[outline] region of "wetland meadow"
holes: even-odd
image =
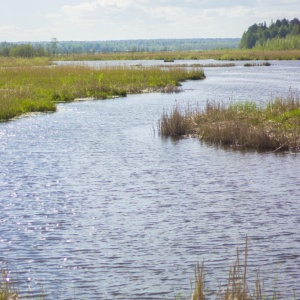
[[[0,168],[1,212],[0,263],[3,271],[2,299],[18,299],[25,296],[34,299],[192,299],[296,299],[300,292],[299,219],[299,120],[300,58],[299,51],[274,53],[252,52],[223,52],[217,56],[199,57],[168,54],[158,57],[133,57],[131,52],[125,60],[115,55],[115,60],[86,58],[85,62],[74,60],[1,60],[0,105]],[[253,62],[251,55],[258,53]]]

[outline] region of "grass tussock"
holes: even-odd
[[[7,120],[25,113],[32,112],[56,111],[56,107],[55,102],[63,102],[72,101],[78,98],[90,98],[105,99],[115,97],[123,97],[130,93],[139,93],[146,91],[176,92],[180,82],[187,80],[201,79],[205,78],[203,70],[199,68],[189,70],[182,68],[163,69],[159,67],[140,68],[132,67],[110,67],[94,68],[83,65],[77,66],[72,65],[64,66],[38,67],[32,65],[30,66],[0,68],[1,77],[0,86],[0,120]]]
[[[261,66],[271,66],[271,63],[269,62],[265,62],[261,63],[246,63],[245,62],[244,67]]]
[[[163,137],[174,136],[181,136],[190,135],[209,142],[226,145],[236,148],[253,148],[263,150],[283,150],[300,151],[300,99],[294,96],[292,92],[286,99],[277,99],[268,103],[266,107],[259,107],[255,102],[233,103],[227,106],[221,103],[208,102],[204,111],[198,109],[182,111],[176,105],[170,113],[163,112],[158,125],[159,132]]]
[[[237,257],[235,262],[230,269],[226,286],[222,289],[220,288],[217,292],[209,291],[205,286],[205,278],[204,265],[199,265],[198,263],[195,273],[195,288],[193,293],[192,300],[202,300],[209,299],[208,294],[215,294],[217,297],[217,299],[224,300],[268,300],[266,299],[276,300],[280,299],[279,293],[274,289],[270,298],[264,293],[262,280],[260,278],[259,274],[256,275],[256,279],[251,281],[255,282],[251,290],[248,277],[248,267],[247,263],[248,255],[248,242],[246,238],[246,241],[244,255],[244,261],[241,261],[240,254],[239,250],[237,250]]]

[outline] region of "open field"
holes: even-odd
[[[276,151],[281,150],[287,150],[300,151],[300,100],[291,93],[286,99],[277,99],[268,103],[266,107],[258,107],[254,102],[234,103],[227,106],[221,103],[216,103],[208,102],[204,111],[197,108],[193,110],[189,109],[185,111],[181,111],[176,105],[170,113],[164,111],[158,125],[160,134],[164,137],[171,136],[183,136],[192,135],[206,141],[218,144],[229,145],[235,148],[251,148]]]
[[[1,74],[0,91],[0,120],[7,120],[25,113],[32,112],[56,111],[56,106],[55,102],[61,102],[72,101],[77,98],[90,98],[105,99],[115,97],[125,96],[130,93],[140,93],[144,91],[156,91],[171,92],[176,91],[181,81],[188,80],[196,80],[205,78],[202,68],[195,68],[188,70],[181,68],[173,68],[165,70],[158,67],[143,68],[125,67],[112,67],[94,68],[83,65],[81,66],[66,66],[36,67],[32,66],[5,68],[0,69]]]

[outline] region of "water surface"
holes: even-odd
[[[183,83],[181,94],[155,94],[133,95],[123,98],[104,101],[75,102],[70,104],[60,104],[56,113],[24,118],[0,124],[0,208],[1,212],[0,259],[3,267],[9,266],[24,293],[30,289],[33,296],[43,289],[50,299],[173,299],[180,290],[188,297],[191,293],[190,283],[193,279],[195,263],[204,261],[207,272],[207,287],[213,289],[226,282],[228,268],[234,262],[237,245],[242,248],[247,234],[249,241],[249,277],[259,269],[262,276],[269,278],[264,285],[273,288],[274,279],[278,273],[277,285],[284,295],[291,297],[294,290],[299,296],[300,260],[300,195],[299,154],[240,152],[209,145],[195,139],[163,140],[156,133],[156,124],[163,110],[171,109],[176,102],[182,106],[195,105],[204,106],[207,100],[252,100],[265,103],[275,96],[286,96],[290,87],[296,94],[300,87],[300,62],[272,62],[272,66],[245,68],[241,65],[234,68],[217,68],[205,69],[207,80]]]

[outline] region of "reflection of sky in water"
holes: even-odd
[[[270,278],[269,286],[273,289],[274,279],[273,274],[279,274],[278,285],[283,293],[296,289],[296,295],[300,294],[298,285],[299,271],[300,212],[298,202],[300,195],[299,155],[260,153],[252,152],[239,152],[211,146],[193,139],[174,141],[161,139],[152,133],[163,110],[172,108],[176,100],[183,107],[197,103],[202,107],[208,99],[248,99],[268,101],[271,93],[286,95],[291,82],[293,88],[299,89],[300,62],[275,62],[272,67],[230,68],[206,69],[207,80],[182,83],[184,92],[177,94],[154,94],[134,95],[119,99],[66,104],[59,105],[56,113],[35,116],[0,124],[0,208],[1,212],[0,261],[5,261],[21,283],[21,290],[28,291],[28,277],[31,288],[38,293],[42,286],[51,299],[76,299],[172,299],[180,289],[188,296],[190,292],[190,280],[194,275],[195,262],[205,260],[208,285],[217,289],[220,283],[225,283],[230,263],[234,261],[236,246],[242,247],[245,235],[249,235],[249,275],[259,269],[262,275]],[[296,65],[298,69],[284,67]]]

